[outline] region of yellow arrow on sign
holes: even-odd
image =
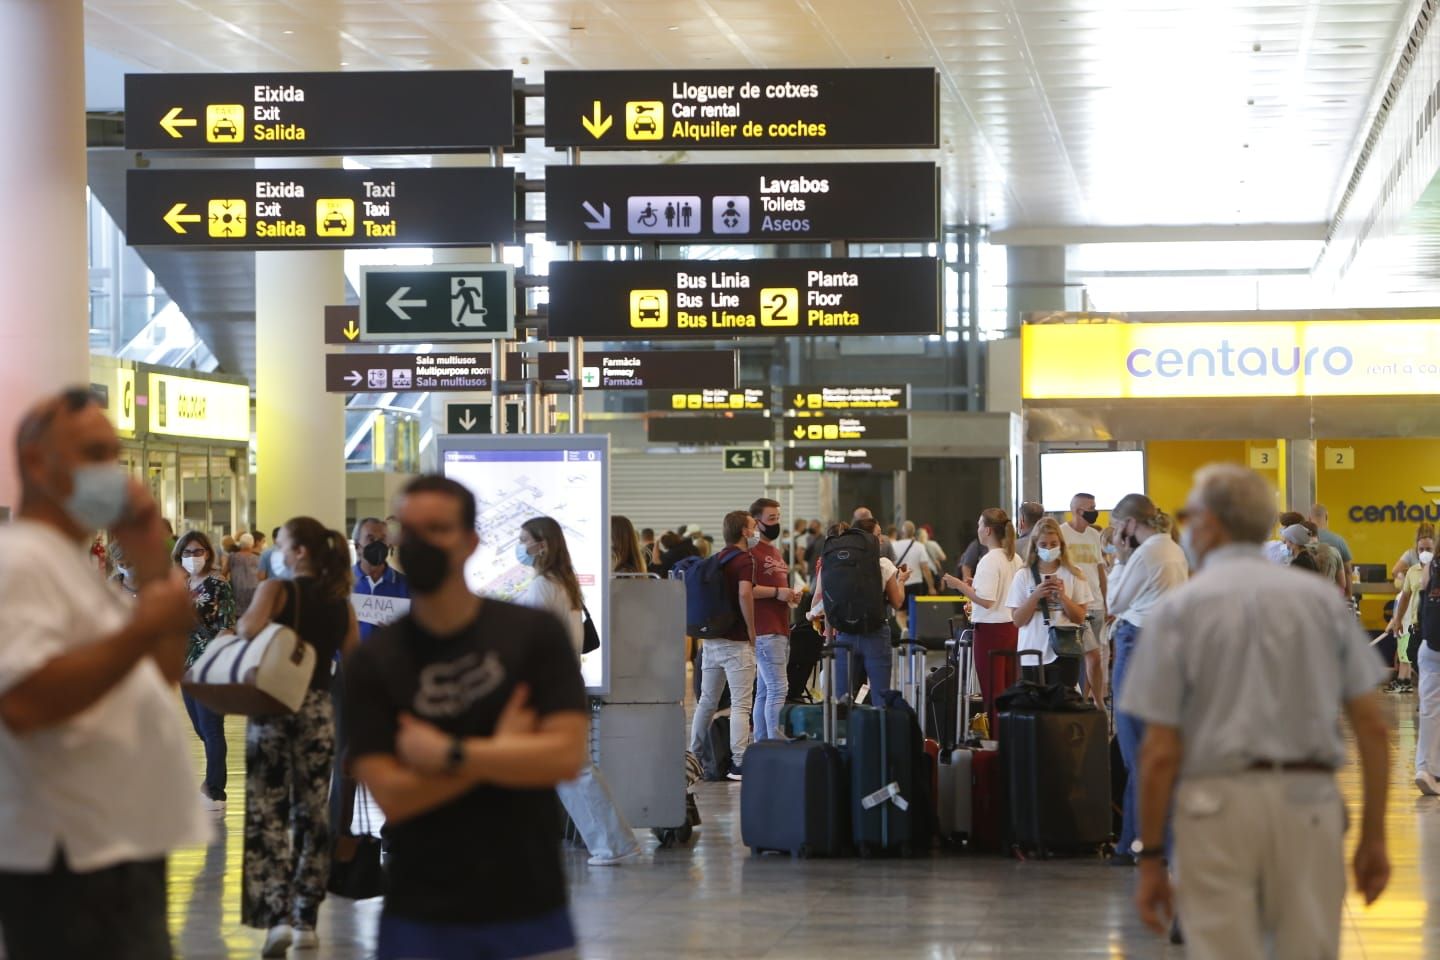
[[[182,135],[178,128],[185,127],[196,127],[198,122],[196,118],[183,118],[179,116],[183,108],[177,106],[171,108],[159,122],[160,126],[173,138],[180,139]]]
[[[797,425],[794,429],[794,436],[798,439],[803,439],[806,434],[806,428],[802,425]]]
[[[187,232],[183,225],[185,223],[198,223],[203,218],[198,214],[187,214],[183,212],[188,205],[184,202],[178,202],[172,206],[162,219],[178,234],[186,234]]]
[[[342,330],[342,332],[348,340],[353,341],[358,337],[360,330],[356,325],[354,319],[348,321],[346,326]]]
[[[600,100],[594,100],[593,105],[593,117],[582,116],[582,124],[585,128],[594,138],[599,139],[609,130],[613,123],[613,116],[602,116],[602,106]]]

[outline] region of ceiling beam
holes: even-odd
[[[1035,246],[1060,246],[1113,243],[1228,242],[1247,241],[1324,241],[1329,224],[1319,223],[1162,225],[1025,227],[994,230],[987,237],[995,245]]]

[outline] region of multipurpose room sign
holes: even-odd
[[[513,143],[513,75],[508,71],[367,72],[228,74],[127,74],[125,79],[126,149],[167,150],[255,155],[316,155],[346,153],[437,153],[480,150]]]
[[[811,148],[900,147],[933,148],[938,146],[938,75],[933,68],[881,69],[621,71],[547,71],[545,75],[545,140],[550,146],[625,149],[675,148]]]

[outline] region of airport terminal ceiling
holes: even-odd
[[[1323,224],[1330,220],[1383,85],[1419,7],[1418,0],[1316,0],[1288,3],[1184,0],[1154,5],[1091,0],[622,0],[432,2],[417,0],[87,0],[86,44],[147,71],[508,69],[536,84],[546,69],[933,66],[940,70],[945,212],[947,223],[983,223],[997,229],[1093,226]],[[725,163],[730,157],[710,152],[703,159]]]

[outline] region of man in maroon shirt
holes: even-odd
[[[775,544],[781,534],[781,511],[777,501],[761,498],[751,505],[750,514],[755,520],[759,539],[750,550],[754,563],[755,652],[757,683],[753,715],[754,740],[781,739],[780,713],[787,695],[788,633],[792,600],[787,562]]]

